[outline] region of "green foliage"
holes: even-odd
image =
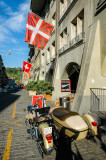
[[[40,82],[29,82],[26,87],[27,91],[28,90],[36,91],[38,95],[39,94],[52,94],[52,92],[54,89],[54,88],[50,82],[42,81],[38,81]]]
[[[11,68],[7,67],[6,69],[6,73],[8,77],[12,77],[15,78],[15,81],[20,81],[22,78],[23,71],[21,67],[15,68]]]
[[[26,86],[26,90],[30,90],[34,91],[36,88],[35,89],[36,82],[32,81],[33,82],[29,82]]]

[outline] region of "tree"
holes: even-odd
[[[15,68],[11,68],[7,67],[6,69],[6,73],[8,77],[16,78],[15,79],[15,81],[20,81],[23,73],[23,71],[21,67]]]

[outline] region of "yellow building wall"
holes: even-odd
[[[101,72],[102,76],[105,76],[106,78],[106,8],[101,15],[100,13],[98,17],[98,18],[100,22],[100,46],[101,60]]]

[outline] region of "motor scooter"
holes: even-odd
[[[94,117],[92,117],[88,114],[86,114],[80,115],[76,112],[71,111],[63,107],[57,107],[53,109],[51,113],[52,114],[52,118],[54,123],[53,132],[53,137],[55,142],[57,138],[58,138],[60,133],[61,133],[70,140],[72,141],[75,140],[81,140],[91,135],[92,136],[96,136],[97,134],[97,124],[93,118]]]
[[[31,136],[35,141],[37,145],[39,151],[42,157],[43,157],[44,154],[48,155],[52,152],[53,148],[53,144],[52,131],[52,120],[50,115],[49,114],[50,107],[47,107],[39,108],[39,106],[37,106],[38,102],[42,99],[40,98],[35,102],[37,103],[33,106],[34,105],[30,105],[27,107],[28,113],[25,118],[26,118],[26,120],[27,132],[31,134]],[[43,98],[42,100],[44,100]]]
[[[54,147],[56,150],[56,143],[58,143],[58,141],[59,137],[64,136],[67,141],[80,140],[81,140],[91,135],[92,136],[96,136],[97,134],[97,124],[92,117],[88,114],[86,114],[80,115],[76,112],[71,111],[63,107],[56,107],[52,109],[49,108],[51,107],[46,107],[37,109],[36,106],[38,105],[33,106],[29,105],[31,106],[28,106],[28,110],[29,114],[27,116],[26,114],[26,119],[27,131],[31,134],[32,138],[34,138],[37,143],[38,148],[43,158],[43,153],[46,154],[50,154]]]

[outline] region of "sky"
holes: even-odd
[[[0,0],[0,55],[2,56],[3,62],[5,67],[23,67],[23,61],[27,61],[29,50],[28,43],[25,42],[25,34],[26,30],[27,14],[29,9],[30,11],[30,0]],[[11,55],[8,55],[10,49],[11,53]]]

